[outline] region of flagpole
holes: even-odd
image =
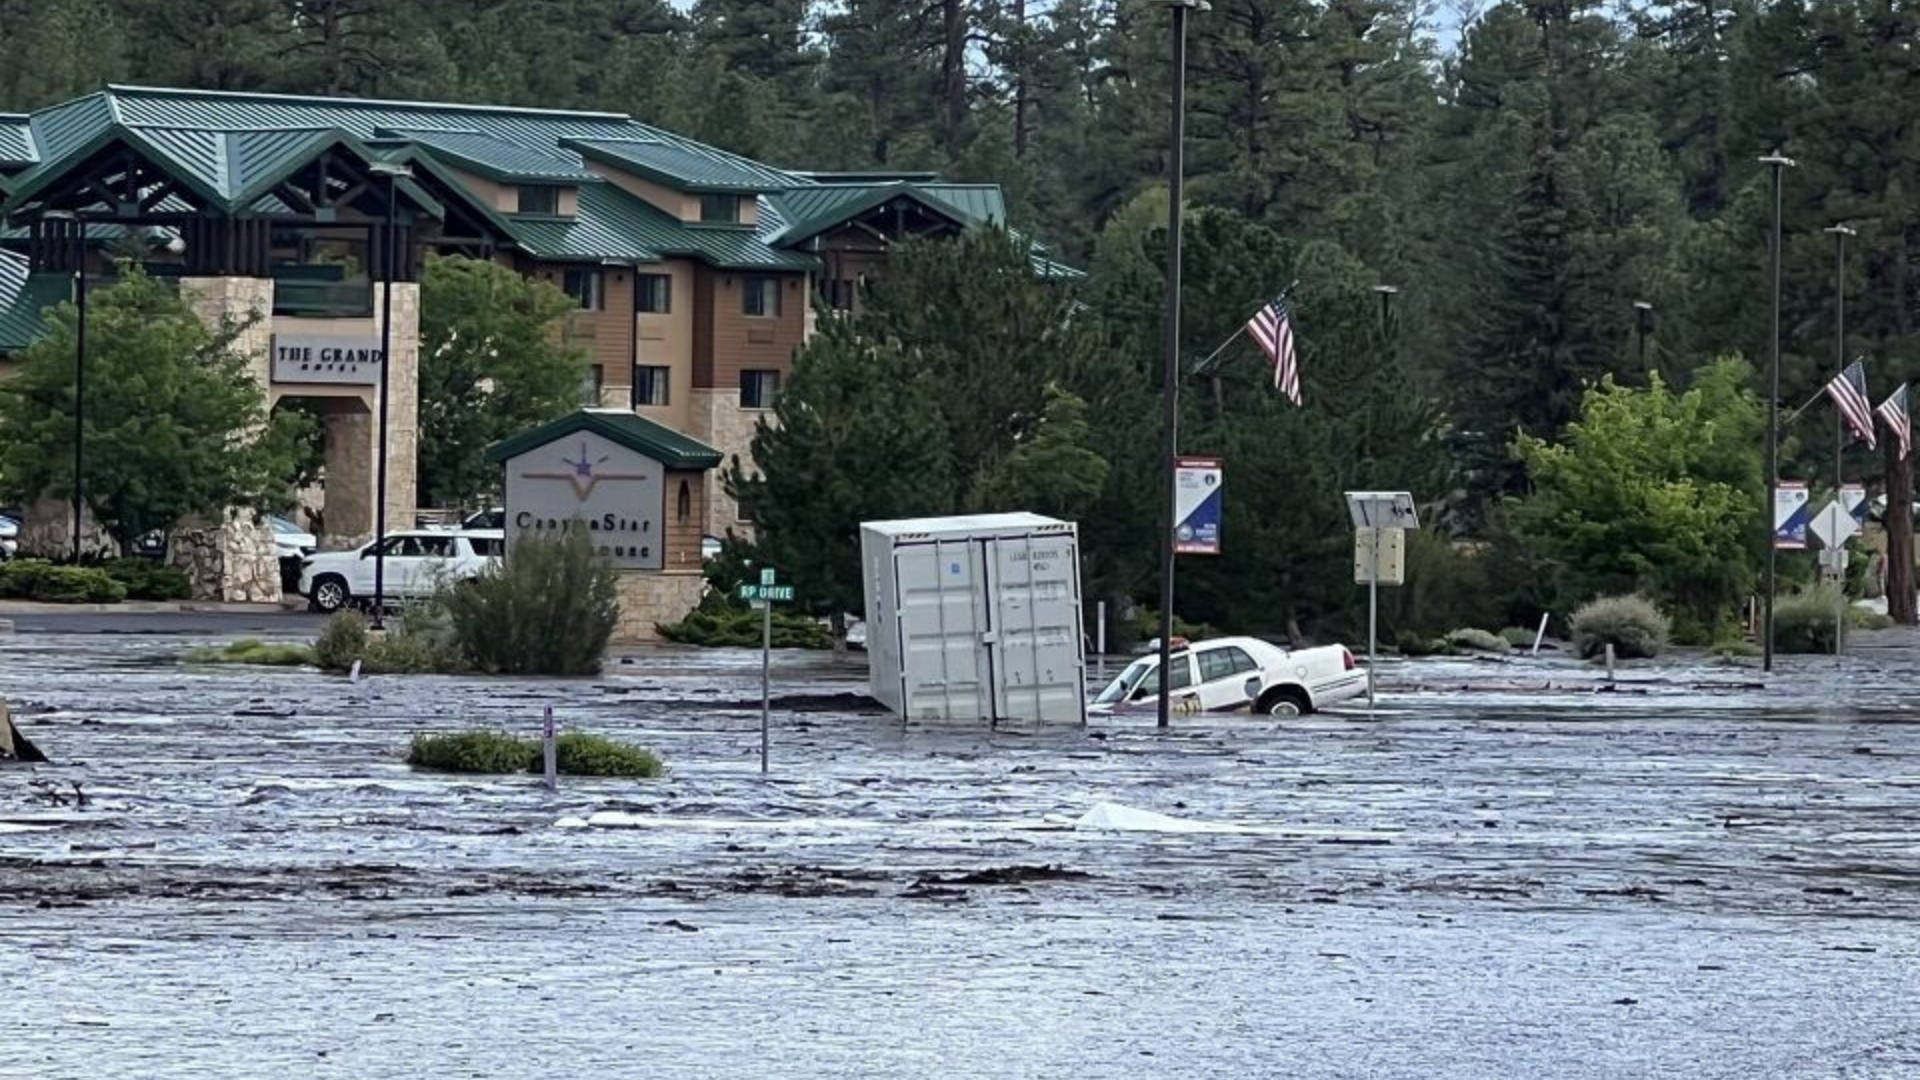
[[[1236,340],[1247,331],[1249,321],[1243,321],[1225,340],[1192,370],[1190,377],[1196,377],[1205,374],[1210,364]],[[1273,299],[1283,302],[1292,296],[1299,283],[1296,278]]]

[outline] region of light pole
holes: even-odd
[[[1635,323],[1638,360],[1643,376],[1651,383],[1652,371],[1648,363],[1648,339],[1653,327],[1653,306],[1649,301],[1638,300],[1633,303],[1635,311]]]
[[[1822,230],[1836,239],[1835,316],[1835,371],[1845,369],[1845,298],[1846,248],[1848,239],[1856,235],[1856,230],[1843,224],[1838,224]],[[1835,440],[1834,464],[1835,468],[1836,498],[1843,482],[1842,459],[1844,439],[1844,422],[1837,409],[1834,422]]]
[[[398,178],[412,175],[409,167],[376,161],[370,171],[387,179],[384,231],[381,247],[382,308],[376,494],[375,584],[372,626],[376,629],[384,629],[385,585],[384,573],[388,491],[388,464],[390,429],[390,395],[392,295],[396,274],[396,207]]]
[[[42,215],[42,221],[61,221],[70,223],[73,234],[70,251],[76,260],[75,303],[76,307],[73,459],[71,501],[71,530],[72,558],[76,564],[82,557],[84,492],[84,411],[87,346],[88,302],[87,250],[84,215],[78,211],[49,210]]]
[[[1167,270],[1165,280],[1165,296],[1162,443],[1164,499],[1160,530],[1161,566],[1159,660],[1158,728],[1169,728],[1171,716],[1171,649],[1175,588],[1175,527],[1178,438],[1178,416],[1184,150],[1184,115],[1187,21],[1190,10],[1207,8],[1203,0],[1158,0],[1170,10],[1172,31],[1171,56],[1171,99]]]
[[[1763,619],[1763,671],[1772,672],[1774,647],[1774,600],[1777,584],[1778,549],[1774,519],[1779,481],[1779,432],[1781,285],[1782,263],[1782,197],[1784,168],[1794,167],[1795,162],[1776,151],[1759,159],[1760,163],[1770,167],[1772,173],[1771,300],[1770,362],[1767,445],[1767,496],[1768,546]]]

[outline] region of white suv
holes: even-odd
[[[384,594],[388,599],[403,600],[432,594],[443,583],[473,578],[498,561],[504,550],[504,533],[499,530],[413,530],[389,534],[384,542]],[[332,612],[355,603],[370,603],[374,595],[377,544],[371,543],[356,551],[321,553],[303,559],[298,589],[315,611]]]

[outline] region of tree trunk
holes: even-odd
[[[830,615],[829,622],[833,656],[836,663],[844,663],[848,657],[847,626],[845,613],[837,610]]]
[[[1014,151],[1017,158],[1024,157],[1027,147],[1029,135],[1028,124],[1028,90],[1026,73],[1031,62],[1026,35],[1026,0],[1013,0],[1012,16],[1020,43],[1014,85]]]
[[[1896,441],[1890,438],[1886,440],[1886,467],[1887,505],[1884,519],[1887,530],[1886,596],[1889,616],[1900,625],[1912,626],[1916,624],[1916,596],[1915,592],[1912,502],[1912,466],[1910,457],[1898,457]]]
[[[966,50],[967,34],[966,6],[964,0],[943,0],[942,7],[944,39],[942,54],[942,95],[945,109],[944,140],[949,161],[956,161],[960,154],[961,133],[967,116]]]

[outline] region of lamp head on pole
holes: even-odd
[[[1397,295],[1400,290],[1396,286],[1381,284],[1372,287],[1372,291],[1383,296],[1388,296]]]
[[[1857,235],[1857,231],[1853,228],[1843,224],[1838,224],[1823,229],[1823,232],[1840,237],[1852,237]]]
[[[1210,10],[1210,3],[1206,0],[1153,0],[1157,5],[1168,9],[1177,8],[1203,11]]]
[[[1797,163],[1792,159],[1780,154],[1776,148],[1773,152],[1758,159],[1759,163],[1773,167],[1777,169],[1795,167]]]

